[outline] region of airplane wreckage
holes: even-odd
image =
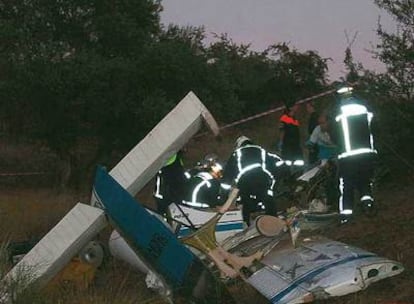
[[[222,286],[232,285],[236,281],[257,291],[257,295],[272,303],[302,303],[344,295],[365,289],[372,283],[401,273],[405,268],[401,264],[355,247],[319,236],[303,238],[298,237],[300,229],[306,229],[306,224],[312,222],[312,212],[300,209],[284,219],[266,215],[259,215],[250,227],[245,227],[240,208],[234,205],[238,189],[233,189],[227,202],[217,210],[202,210],[172,204],[169,208],[169,222],[143,206],[133,198],[155,175],[169,157],[178,151],[201,129],[204,122],[216,136],[219,131],[217,123],[195,94],[191,92],[109,172],[98,166],[90,204],[78,203],[3,277],[2,283],[13,281],[25,270],[30,270],[32,274],[24,287],[34,283],[41,288],[50,281],[76,256],[80,254],[89,262],[99,265],[102,259],[102,253],[93,241],[102,230],[110,224],[114,229],[109,240],[109,248],[114,257],[122,259],[138,270],[147,274],[147,286],[156,290],[172,303],[177,296],[203,297],[203,279],[208,272]],[[10,303],[15,295],[6,290],[0,290],[0,303]],[[314,168],[298,178],[306,183],[320,168]]]

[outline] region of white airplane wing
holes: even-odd
[[[305,303],[320,299],[345,295],[365,289],[372,283],[400,273],[405,269],[400,263],[380,257],[373,253],[339,242],[315,237],[304,241],[297,248],[293,248],[288,240],[288,246],[277,246],[261,260],[262,267],[254,273],[246,280],[272,303]]]
[[[189,92],[177,105],[174,109],[165,116],[128,154],[110,171],[110,175],[123,187],[131,194],[134,195],[145,186],[148,181],[153,178],[169,157],[180,150],[201,128],[203,121],[216,136],[219,132],[219,128],[214,118],[193,92]]]

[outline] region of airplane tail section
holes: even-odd
[[[174,292],[185,293],[191,292],[196,285],[200,276],[204,269],[202,262],[186,247],[180,243],[173,233],[157,218],[151,214],[126,191],[123,187],[119,185],[113,177],[109,175],[103,167],[98,167],[93,191],[95,196],[104,208],[111,221],[117,229],[137,254],[141,258],[152,268],[151,270],[160,275]]]

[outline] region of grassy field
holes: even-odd
[[[401,275],[376,283],[363,292],[320,303],[354,304],[371,303],[384,304],[401,303],[414,303],[414,209],[412,203],[414,190],[412,177],[393,176],[389,174],[382,182],[376,194],[380,207],[380,213],[375,218],[367,218],[361,215],[355,222],[346,226],[334,227],[323,234],[327,237],[354,245],[373,252],[377,254],[403,263],[406,269]],[[43,183],[39,186],[24,187],[19,181],[9,182],[0,182],[0,241],[10,240],[17,241],[40,238],[44,235],[78,202],[89,202],[91,185],[86,185],[86,177],[82,188],[76,191],[70,190],[59,192]],[[121,262],[110,259],[98,271],[92,284],[86,289],[78,290],[65,286],[48,293],[39,303],[59,303],[63,304],[76,303],[163,303],[162,299],[145,287],[144,277]],[[227,130],[218,138],[207,135],[194,138],[187,146],[185,167],[190,167],[207,153],[216,153],[223,161],[229,156],[235,139],[242,134],[249,136],[258,143],[271,150],[275,147],[277,136],[277,117],[271,116],[246,124],[241,127]],[[151,194],[152,182],[136,196],[139,200],[149,205],[154,204]],[[14,156],[3,151],[3,163],[5,158]],[[35,303],[29,300],[18,303]],[[21,165],[16,160],[9,162]],[[108,233],[103,233],[104,240]],[[9,165],[7,169],[14,168]],[[35,168],[40,170],[45,168]]]
[[[362,292],[332,300],[325,303],[414,303],[414,212],[412,206],[412,197],[414,197],[414,188],[408,185],[402,186],[391,183],[384,185],[378,195],[380,195],[381,211],[376,217],[371,219],[362,216],[350,226],[334,227],[325,233],[327,237],[354,245],[376,253],[380,255],[403,263],[406,269],[401,275],[374,284]],[[9,238],[15,240],[23,240],[44,235],[66,212],[79,198],[76,194],[68,193],[57,195],[45,189],[36,190],[2,191],[0,197],[2,239]],[[87,289],[79,291],[63,288],[59,289],[59,293],[52,295],[51,299],[59,298],[59,303],[162,303],[162,299],[146,289],[143,276],[122,263],[114,260],[110,260],[97,273],[93,284]]]

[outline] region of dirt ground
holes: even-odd
[[[326,303],[379,303],[383,304],[400,303],[414,303],[414,216],[413,199],[414,195],[413,180],[410,179],[400,183],[391,182],[381,185],[376,194],[377,200],[380,206],[380,210],[377,216],[370,218],[360,215],[353,223],[339,227],[334,227],[330,230],[325,232],[326,237],[357,246],[377,254],[402,263],[406,270],[400,275],[375,283],[362,292],[332,300]]]
[[[375,283],[362,292],[318,303],[353,304],[401,304],[414,303],[414,180],[414,176],[406,177],[389,176],[379,185],[375,195],[380,207],[378,215],[371,219],[363,215],[358,216],[354,222],[344,226],[334,226],[322,232],[324,236],[356,246],[393,260],[401,262],[406,270],[400,275]],[[26,184],[18,180],[9,181],[10,177],[0,177],[0,242],[11,241],[37,240],[43,236],[78,202],[89,203],[91,188],[90,182],[83,182],[82,190],[70,190],[61,192],[45,187],[48,183],[40,183],[36,187],[12,186]],[[98,272],[92,286],[85,291],[80,291],[67,297],[60,295],[59,304],[95,303],[112,303],[116,304],[129,303],[164,303],[156,294],[146,289],[143,276],[121,262],[110,260]],[[265,147],[273,147],[276,136],[273,126],[269,132],[269,127],[274,125],[274,116],[255,122],[255,129],[248,125],[244,128],[229,130],[216,140],[209,137],[205,139],[196,139],[188,146],[186,167],[189,167],[207,151],[221,156],[228,155],[232,148],[233,139],[242,133],[255,139]],[[0,150],[0,163],[2,171],[14,171],[19,167],[24,171],[43,171],[54,164],[41,153],[34,160],[33,149],[29,150],[23,156],[21,147],[8,151],[3,146]],[[136,197],[142,202],[152,205],[151,190],[153,186],[149,185]],[[26,158],[39,167],[26,165],[22,167]],[[20,155],[14,162],[10,160],[16,155]],[[260,303],[253,300],[248,303]]]
[[[351,304],[362,303],[393,304],[414,303],[414,211],[413,204],[414,190],[412,178],[397,183],[389,181],[381,185],[376,195],[380,208],[379,214],[372,219],[360,214],[355,221],[347,225],[333,227],[322,233],[327,237],[360,247],[384,257],[401,262],[406,270],[398,276],[381,281],[370,286],[365,291],[319,303]],[[39,238],[49,231],[76,202],[87,202],[89,198],[89,191],[81,194],[74,192],[57,193],[56,191],[47,189],[15,189],[2,187],[0,194],[0,232],[2,241],[9,240],[19,241]],[[102,295],[106,295],[105,301],[109,303],[117,303],[110,291],[118,293],[123,290],[123,295],[127,294],[130,300],[124,303],[137,303],[136,299],[141,299],[138,303],[160,303],[161,299],[151,292],[146,290],[142,275],[134,272],[121,262],[112,261],[98,272],[93,285],[86,294],[77,295],[78,302],[89,303],[99,303],[102,299]],[[62,303],[75,303],[73,298]]]

